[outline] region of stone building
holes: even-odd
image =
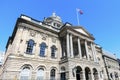
[[[117,60],[119,64],[119,71],[120,69],[120,59],[118,58]]]
[[[4,52],[0,51],[0,65],[1,67],[4,61]]]
[[[116,55],[109,54],[111,53],[107,51],[103,51],[103,59],[104,61],[107,74],[109,80],[119,80],[120,78],[120,71],[119,64],[116,57],[114,56]]]
[[[30,79],[35,80],[108,80],[107,73],[104,65],[104,61],[102,57],[102,51],[101,47],[94,42],[95,38],[87,31],[82,27],[80,26],[74,26],[68,22],[64,23],[62,22],[61,18],[54,13],[49,17],[44,19],[43,21],[39,21],[27,16],[23,15],[20,16],[17,21],[12,35],[9,39],[7,44],[6,49],[5,59],[3,67],[1,67],[0,75],[0,79],[15,79],[26,80]]]

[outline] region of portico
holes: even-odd
[[[66,33],[66,48],[67,50],[66,49],[67,53],[66,51],[67,55],[68,58],[72,58],[87,59],[89,62],[91,58],[92,59],[93,59],[95,63],[97,58],[96,59],[96,55],[95,46],[93,42],[86,39],[82,38],[79,36],[77,36],[71,33]]]

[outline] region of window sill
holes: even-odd
[[[34,53],[25,52],[26,54],[33,55]]]
[[[47,57],[45,56],[39,55],[39,57]]]
[[[50,57],[53,59],[58,59],[55,57]]]
[[[35,57],[34,53],[28,53],[24,52],[26,53],[22,55],[26,57],[31,57],[31,58]]]

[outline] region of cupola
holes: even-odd
[[[56,29],[60,29],[61,28],[63,24],[61,18],[60,17],[55,14],[57,13],[52,13],[52,16],[49,17],[44,19],[44,22],[49,25]]]

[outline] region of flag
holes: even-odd
[[[77,9],[77,13],[78,11],[82,16],[83,12],[81,9],[80,9]]]

